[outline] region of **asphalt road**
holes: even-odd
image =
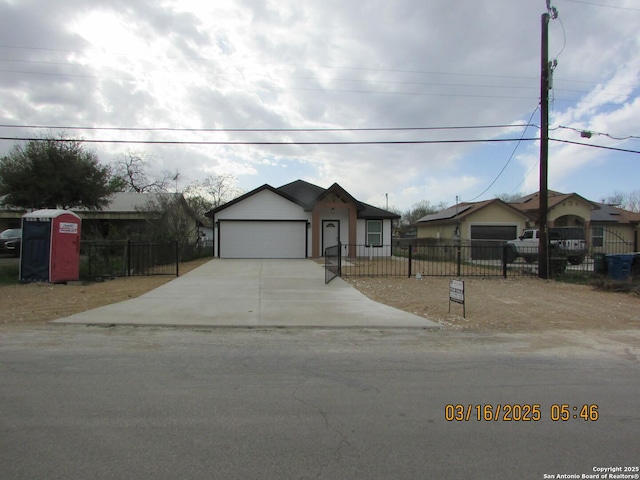
[[[639,466],[640,370],[638,332],[634,336],[528,335],[484,336],[425,330],[212,329],[206,330],[64,326],[0,331],[0,479],[419,479],[540,479],[560,474],[594,474],[594,468]],[[499,403],[502,412],[497,419],[477,421],[476,405],[490,405],[495,412]],[[581,406],[588,405],[589,421],[579,418]],[[515,405],[511,422],[505,416],[505,405]],[[454,420],[458,416],[465,417],[471,404],[469,420]],[[568,421],[551,419],[568,414]]]

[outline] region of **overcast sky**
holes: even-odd
[[[21,128],[0,127],[0,137],[39,136],[43,132],[23,126],[148,128],[173,130],[67,130],[68,137],[85,139],[196,142],[383,142],[530,139],[539,137],[541,16],[547,9],[545,0],[369,0],[365,2],[338,0],[102,0],[0,0],[0,123]],[[142,144],[105,143],[89,144],[103,163],[111,163],[126,151],[145,152],[153,158],[151,170],[180,172],[179,187],[212,174],[234,174],[241,189],[248,191],[267,183],[277,187],[299,178],[327,188],[336,181],[359,200],[378,205],[405,209],[419,201],[452,203],[492,198],[502,193],[538,191],[539,142],[527,140],[519,142],[324,145]],[[553,0],[560,16],[549,23],[549,57],[557,60],[550,103],[550,138],[640,152],[640,0]],[[549,189],[576,193],[596,201],[616,191],[629,192],[640,189],[640,155],[551,141],[549,164]],[[6,153],[16,141],[0,139],[0,154]],[[241,131],[187,131],[183,129],[237,129]],[[582,129],[592,132],[591,138],[580,137]],[[429,130],[353,130],[416,128]],[[285,131],[281,129],[313,129],[317,131]]]

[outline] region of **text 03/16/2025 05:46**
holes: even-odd
[[[447,404],[445,408],[445,421],[540,421],[543,417],[541,404]],[[598,405],[594,404],[571,405],[567,404],[552,404],[548,409],[549,419],[553,421],[568,421],[572,420],[595,421],[599,419]]]

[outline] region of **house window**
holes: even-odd
[[[366,246],[382,246],[382,220],[368,220],[366,226]]]
[[[602,227],[594,226],[591,230],[592,237],[591,241],[591,245],[594,247],[602,247],[604,244],[604,228]]]

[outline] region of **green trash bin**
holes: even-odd
[[[606,257],[604,253],[593,253],[594,267],[594,273],[604,275],[606,275],[608,272]]]

